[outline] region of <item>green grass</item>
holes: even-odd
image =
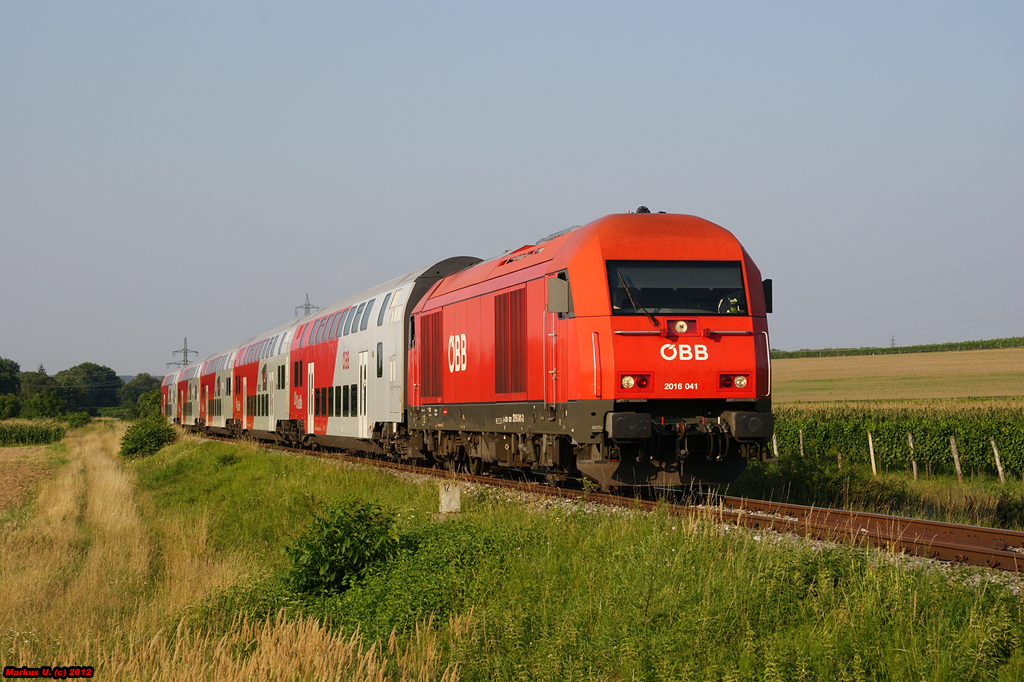
[[[182,442],[130,465],[152,501],[154,515],[208,515],[212,521],[211,541],[226,549],[251,551],[264,570],[185,608],[191,623],[219,632],[231,628],[239,611],[259,616],[283,610],[291,616],[312,615],[336,628],[386,640],[393,630],[401,640],[426,621],[439,635],[445,661],[458,661],[462,680],[866,680],[870,679],[1011,680],[1024,678],[1024,601],[996,582],[953,579],[939,571],[910,568],[880,552],[848,548],[816,549],[805,542],[724,527],[705,519],[689,520],[654,514],[595,512],[576,503],[539,513],[490,490],[463,495],[463,514],[442,524],[431,521],[437,506],[437,483],[410,483],[378,471],[262,452],[251,446]],[[288,589],[282,548],[308,524],[320,503],[354,495],[395,512],[402,550],[341,596],[308,597]]]
[[[922,466],[917,482],[904,469],[881,471],[876,478],[865,464],[851,465],[847,462],[841,471],[835,463],[789,455],[771,463],[754,463],[732,484],[718,487],[717,491],[723,494],[828,508],[845,509],[1024,531],[1024,482],[1014,478],[1004,485],[992,476],[966,477],[963,485],[952,475],[928,476]]]

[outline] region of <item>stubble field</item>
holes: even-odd
[[[930,399],[1019,396],[1024,395],[1024,348],[889,355],[783,359],[772,361],[774,401],[778,403],[820,401]]]

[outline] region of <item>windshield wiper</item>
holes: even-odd
[[[635,311],[642,312],[648,317],[654,326],[658,327],[660,324],[656,318],[648,311],[637,303],[632,294],[630,288],[627,284],[621,272],[617,270],[618,278],[629,300]]]

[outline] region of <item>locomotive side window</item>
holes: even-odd
[[[613,315],[656,315],[679,314],[729,315],[748,315],[741,264],[737,261],[606,261],[612,310]]]

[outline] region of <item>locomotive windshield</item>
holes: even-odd
[[[729,315],[747,315],[748,311],[740,262],[676,261],[607,261],[607,267],[613,315],[656,315],[679,314]]]

